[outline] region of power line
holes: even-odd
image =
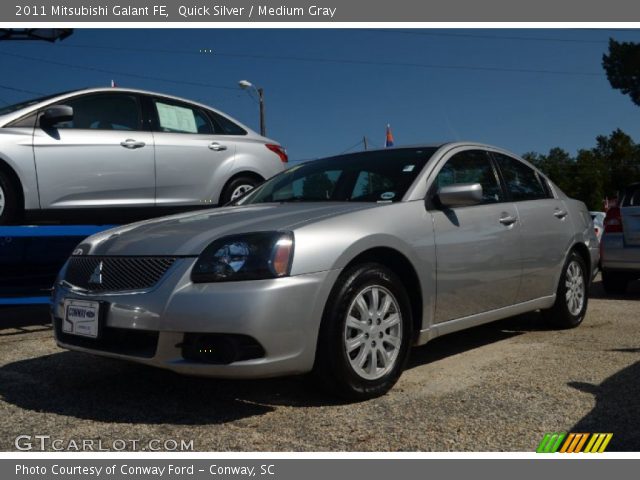
[[[42,92],[35,91],[23,89],[5,85],[0,85],[0,89],[1,89],[18,92],[39,95],[46,95]]]
[[[595,72],[518,68],[487,66],[454,65],[421,63],[332,58],[328,57],[307,57],[263,54],[214,52],[205,54],[194,51],[146,49],[142,48],[126,48],[127,52],[135,52],[204,55],[216,57],[243,58],[257,60],[282,61],[344,64],[355,65],[405,67],[450,70],[460,70],[494,72],[585,76],[600,77],[604,75],[600,72]],[[211,85],[194,82],[187,82],[170,79],[165,79],[137,74],[119,72],[91,67],[68,64],[23,55],[0,52],[0,55],[7,55],[40,62],[44,61],[48,63],[77,68],[127,76],[200,86],[212,88],[219,88],[236,90],[232,87]],[[65,45],[59,44],[52,48],[82,48],[116,50],[120,53],[124,53],[122,49],[116,47],[81,45]]]
[[[505,40],[528,41],[540,42],[563,43],[596,44],[607,44],[609,40],[595,40],[554,37],[537,37],[510,35],[498,35],[471,33],[459,33],[435,31],[413,30],[372,29],[365,29],[366,31],[387,33],[388,34],[398,34],[443,37],[464,38],[495,40]],[[632,31],[640,33],[640,30],[629,29],[628,31]]]
[[[433,32],[429,31],[411,30],[393,30],[385,29],[381,30],[371,29],[365,29],[368,31],[377,31],[388,34],[394,34],[415,35],[426,36],[443,37],[483,39],[492,40],[509,40],[526,41],[549,42],[574,43],[599,44],[608,42],[608,40],[571,39],[556,37],[540,37],[491,35],[487,34],[463,33]]]
[[[433,64],[406,62],[377,61],[367,60],[325,58],[321,57],[303,57],[253,54],[237,54],[217,53],[216,55],[224,57],[236,57],[256,59],[275,60],[329,63],[380,66],[390,66],[409,67],[433,69],[465,70],[478,71],[518,73],[552,74],[557,75],[602,76],[602,73],[596,72],[586,72],[555,70],[529,69],[512,68],[504,67],[490,67],[459,65]]]
[[[212,88],[230,90],[237,90],[237,87],[214,85],[206,83],[180,80],[173,79],[127,72],[118,71],[83,65],[74,64],[47,59],[19,54],[4,52],[0,52],[0,55],[23,59],[24,60],[78,69],[128,77],[172,83],[208,88]]]
[[[341,155],[346,153],[363,144],[363,140],[361,138],[358,142],[344,150],[337,154],[337,155]]]

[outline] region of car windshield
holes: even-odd
[[[3,115],[15,112],[22,109],[50,99],[67,93],[71,93],[73,91],[68,91],[49,95],[28,100],[18,103],[11,105],[0,107],[0,115]]]
[[[384,150],[345,155],[312,161],[289,169],[267,181],[237,201],[238,205],[278,202],[382,202],[386,203],[400,201],[437,148],[433,147]]]

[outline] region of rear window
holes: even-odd
[[[208,113],[216,128],[216,133],[227,135],[246,135],[247,131],[227,118],[212,111],[209,111]]]
[[[631,207],[640,206],[640,185],[631,188],[625,191],[622,202],[621,207]]]

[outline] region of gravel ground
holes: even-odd
[[[412,352],[410,365],[395,388],[384,397],[357,404],[340,403],[316,389],[307,377],[254,381],[222,381],[184,377],[156,369],[64,351],[55,347],[50,326],[33,324],[38,314],[0,310],[0,422],[0,451],[15,451],[14,440],[18,434],[46,435],[63,440],[100,439],[108,447],[114,439],[139,440],[142,449],[150,439],[188,441],[199,451],[534,451],[546,431],[614,432],[608,451],[640,451],[640,282],[634,283],[625,297],[604,297],[599,279],[594,285],[587,317],[578,329],[562,331],[547,330],[537,314],[524,315],[440,338]]]

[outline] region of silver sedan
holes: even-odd
[[[455,143],[379,150],[327,158],[296,166],[269,180],[231,205],[220,209],[183,214],[129,225],[94,235],[79,245],[57,278],[51,307],[58,345],[64,348],[154,365],[187,374],[222,377],[264,377],[312,372],[327,386],[344,397],[363,399],[382,394],[392,387],[404,369],[411,346],[424,344],[438,336],[529,311],[542,310],[544,318],[561,328],[577,327],[585,316],[589,288],[598,260],[598,243],[585,205],[569,198],[530,164],[503,150],[479,144]]]
[[[199,103],[153,92],[119,88],[95,88],[57,94],[0,108],[0,225],[20,222],[23,212],[35,216],[75,218],[119,209],[118,214],[137,217],[161,216],[163,212],[190,209],[228,203],[266,179],[283,171],[287,161],[286,151],[277,142],[261,136],[222,113]]]

